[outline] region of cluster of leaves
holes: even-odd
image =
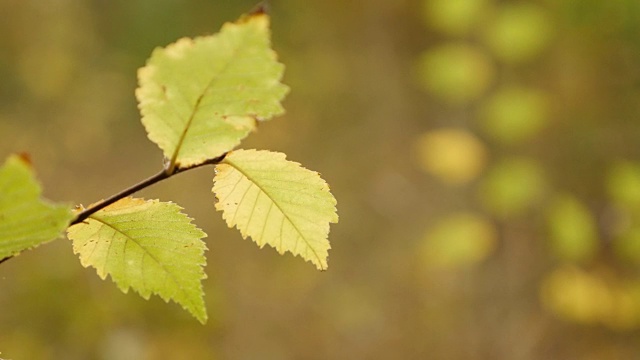
[[[192,39],[184,38],[164,48],[157,48],[138,74],[139,86],[136,92],[143,123],[151,140],[161,148],[166,159],[165,168],[157,175],[108,199],[73,210],[70,205],[50,203],[40,198],[41,191],[27,157],[16,155],[9,157],[0,171],[0,259],[7,259],[21,252],[60,237],[65,230],[84,267],[94,267],[103,280],[109,275],[123,292],[133,289],[146,299],[152,294],[178,303],[204,324],[207,318],[201,282],[206,276],[203,269],[206,234],[195,226],[175,203],[129,197],[133,192],[183,171],[206,165],[215,165],[216,169],[212,191],[217,199],[216,206],[229,226],[238,228],[245,239],[249,235],[261,248],[267,243],[280,253],[289,252],[311,262],[320,270],[327,269],[329,223],[338,221],[335,198],[330,194],[328,185],[318,174],[288,160],[283,153],[254,150],[233,150],[260,123],[282,113],[281,101],[289,90],[280,81],[284,70],[271,47],[268,16],[261,11],[224,25],[219,34]]]

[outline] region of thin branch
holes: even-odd
[[[82,222],[98,211],[130,195],[179,173],[204,166],[209,165],[215,165],[220,163],[225,158],[228,153],[221,154],[221,156],[211,159],[199,164],[185,167],[176,167],[164,169],[156,174],[114,195],[91,206],[79,213],[77,217],[68,225],[71,226]],[[0,259],[0,264],[16,256],[13,255]]]
[[[80,223],[96,212],[114,203],[123,198],[141,190],[151,185],[166,179],[171,176],[163,169],[162,171],[151,177],[124,190],[119,193],[112,195],[112,196],[93,205],[79,213],[77,217],[69,225],[74,225]]]
[[[77,217],[70,223],[70,226],[80,223],[96,212],[116,202],[121,199],[168,178],[179,173],[207,165],[214,165],[220,163],[228,153],[225,153],[218,157],[211,159],[199,164],[186,167],[177,167],[166,169],[164,169],[158,173],[108,198],[93,205],[79,213]]]

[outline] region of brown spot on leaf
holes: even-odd
[[[32,162],[30,154],[26,152],[22,152],[16,155],[25,163],[30,166],[32,165]]]
[[[263,1],[258,4],[250,11],[247,14],[248,17],[259,15],[267,14],[269,10],[269,8],[268,1]]]

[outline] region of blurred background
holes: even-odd
[[[319,273],[312,265],[290,255],[280,256],[271,248],[260,249],[224,224],[211,192],[213,168],[203,168],[175,177],[137,195],[177,203],[209,234],[205,288],[209,320],[204,327],[176,304],[121,293],[110,280],[101,281],[92,269],[83,269],[65,238],[25,253],[0,265],[0,358],[14,359],[640,359],[640,3],[636,0],[521,0],[423,0],[315,1],[271,0],[273,45],[287,69],[283,81],[293,89],[284,104],[287,114],[262,125],[241,147],[285,151],[289,158],[323,174],[337,199],[340,223],[331,227],[329,271]],[[145,136],[134,98],[137,71],[155,47],[166,45],[181,37],[213,33],[254,6],[256,0],[0,0],[0,160],[20,150],[30,152],[47,199],[88,205],[155,173],[162,165],[161,153]]]

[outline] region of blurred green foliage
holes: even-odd
[[[455,104],[468,102],[477,99],[490,86],[494,76],[494,68],[489,58],[482,52],[469,45],[459,44],[447,44],[426,51],[422,56],[419,63],[419,79],[424,85],[426,89],[439,96],[444,100]]]
[[[213,200],[194,195],[211,186],[209,169],[182,176],[141,193],[147,198],[174,199],[210,234],[206,287],[209,323],[199,327],[175,306],[124,294],[81,267],[65,240],[50,244],[0,265],[0,356],[11,359],[249,359],[415,358],[454,359],[633,359],[640,351],[635,335],[640,327],[639,229],[640,97],[640,4],[634,0],[539,0],[517,1],[374,0],[366,2],[277,0],[271,6],[275,48],[286,67],[285,82],[293,89],[285,102],[286,115],[260,127],[260,136],[250,137],[246,146],[284,151],[293,159],[321,172],[340,203],[341,223],[331,229],[330,271],[319,273],[298,261],[254,248],[215,218]],[[164,45],[180,37],[211,33],[255,4],[250,1],[34,1],[0,0],[0,157],[16,151],[30,151],[48,199],[88,203],[108,195],[156,171],[162,162],[155,148],[145,140],[133,96],[135,73],[155,46]],[[420,149],[440,148],[424,143],[425,135],[445,129],[466,133],[485,152],[483,165],[462,182],[450,182],[424,164]],[[479,240],[486,227],[462,223],[441,231],[442,222],[461,214],[489,224],[494,241]],[[465,261],[448,261],[448,268],[433,266],[452,254]]]
[[[548,45],[552,27],[546,11],[543,7],[532,2],[503,3],[495,8],[494,13],[490,15],[484,33],[485,41],[497,59],[509,64],[517,64],[531,59],[540,53]]]
[[[431,1],[424,1],[424,19],[425,25],[445,34],[453,36],[461,36],[468,35],[483,17],[483,14],[486,10],[488,1],[484,0],[433,0]]]
[[[515,86],[510,87],[504,86],[483,103],[479,115],[480,124],[485,133],[495,142],[508,145],[517,144],[535,137],[549,121],[549,100],[545,92],[538,90]]]
[[[478,195],[482,204],[489,212],[502,219],[507,219],[520,216],[540,203],[545,187],[545,179],[541,166],[532,159],[515,157],[510,157],[496,162],[487,172],[481,183]]]
[[[587,206],[571,195],[558,194],[551,202],[548,206],[547,211],[549,231],[549,240],[552,252],[561,259],[576,263],[590,261],[598,250],[599,242],[596,220]]]
[[[635,163],[628,161],[613,161],[610,167],[606,185],[611,201],[620,206],[630,209],[635,209],[640,208],[640,164]]]

